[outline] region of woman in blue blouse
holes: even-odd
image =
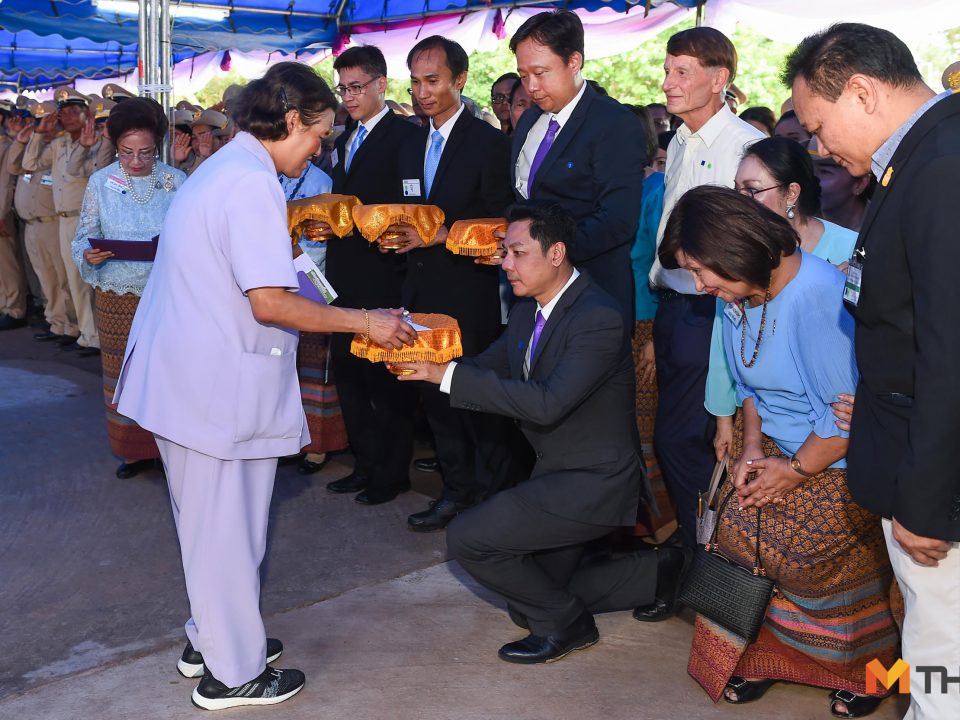
[[[735,178],[736,189],[786,219],[796,232],[802,250],[843,268],[851,256],[857,239],[855,232],[818,217],[820,210],[821,187],[808,151],[794,140],[784,137],[772,137],[754,143],[745,151]],[[733,433],[733,418],[738,406],[733,379],[722,348],[721,331],[725,303],[718,300],[712,339],[705,397],[705,408],[718,419],[714,444],[718,459],[730,450]]]
[[[692,273],[698,290],[716,296],[726,304],[722,329],[723,347],[743,410],[743,424],[734,441],[735,463],[720,494],[733,496],[718,521],[720,550],[743,566],[752,567],[756,536],[759,530],[761,563],[778,587],[757,640],[749,642],[698,616],[688,669],[713,698],[739,704],[759,698],[776,681],[785,680],[833,689],[829,702],[834,716],[857,717],[873,712],[881,698],[867,695],[865,664],[876,657],[887,667],[897,658],[898,635],[889,604],[891,571],[878,518],[854,503],[847,489],[845,458],[849,434],[837,425],[832,406],[837,394],[856,386],[857,374],[853,346],[853,321],[841,302],[845,278],[833,265],[798,247],[799,237],[787,220],[732,189],[704,186],[686,192],[671,214],[659,254],[665,267],[683,267]]]
[[[114,240],[148,240],[159,234],[167,209],[186,177],[184,173],[158,160],[158,151],[167,133],[168,122],[159,103],[145,98],[132,98],[116,105],[107,120],[107,132],[116,142],[118,161],[92,174],[86,189],[77,232],[72,246],[74,259],[84,280],[95,288],[96,323],[101,339],[102,367],[109,439],[113,453],[123,460],[117,471],[118,478],[132,477],[161,457],[152,435],[127,418],[119,415],[111,402],[122,362],[130,327],[153,264],[149,262],[116,260],[110,252],[93,250],[89,238],[104,238]]]

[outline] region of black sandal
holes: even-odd
[[[849,691],[840,689],[833,692],[830,696],[830,706],[831,712],[834,717],[845,718],[857,718],[864,717],[873,713],[877,708],[884,698],[875,696],[863,696],[855,694]],[[837,703],[844,703],[847,708],[847,712],[843,713],[838,712],[836,708]]]
[[[776,681],[772,679],[753,681],[749,681],[742,677],[738,676],[732,676],[729,680],[724,690],[723,695],[724,700],[732,704],[745,704],[760,699]],[[732,690],[736,693],[737,699],[732,701],[727,694],[727,690]]]

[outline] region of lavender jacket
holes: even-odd
[[[198,452],[226,460],[277,457],[295,453],[310,442],[296,374],[297,331],[258,323],[245,292],[262,287],[298,288],[286,222],[286,204],[273,161],[261,143],[250,134],[242,133],[208,159],[187,181],[170,206],[163,225],[155,264],[134,318],[114,399],[119,412],[161,437]]]

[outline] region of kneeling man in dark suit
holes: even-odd
[[[414,364],[415,373],[402,379],[437,382],[453,407],[514,417],[535,451],[536,463],[529,479],[461,514],[447,528],[448,551],[478,582],[506,597],[512,618],[531,632],[525,639],[502,646],[498,655],[509,662],[534,663],[551,661],[597,642],[599,634],[582,592],[578,595],[574,578],[587,542],[606,535],[618,527],[634,525],[644,473],[636,431],[634,374],[629,337],[618,302],[571,265],[576,226],[570,214],[558,206],[514,206],[509,210],[503,268],[519,300],[512,310],[506,331],[480,356],[444,365]],[[645,567],[651,599],[656,583],[657,561],[653,553]]]

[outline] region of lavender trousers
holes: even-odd
[[[184,447],[155,435],[165,469],[174,517],[178,534],[191,616],[184,628],[193,647],[201,652],[208,672],[229,687],[237,687],[257,677],[265,668],[266,644],[265,631],[259,608],[260,592],[259,568],[265,553],[269,510],[278,459],[221,460]]]

